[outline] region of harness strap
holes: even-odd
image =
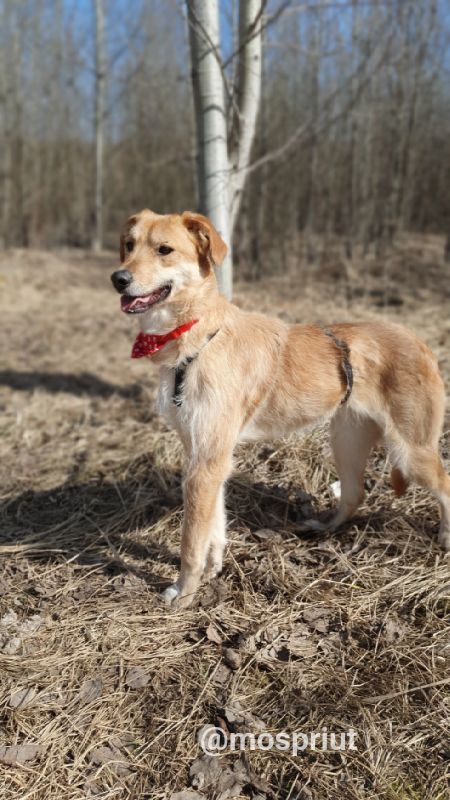
[[[186,369],[199,355],[207,344],[215,337],[219,330],[217,330],[213,333],[208,335],[206,343],[195,355],[187,357],[174,368],[175,371],[174,388],[172,396],[172,402],[179,408],[183,402],[183,397],[182,395],[185,377]]]
[[[333,342],[340,352],[342,358],[341,363],[341,369],[346,382],[347,388],[345,394],[340,403],[341,406],[346,403],[352,391],[353,385],[353,370],[350,359],[350,348],[346,341],[339,339],[330,329],[324,329],[325,335],[332,339]]]
[[[344,340],[340,339],[329,329],[324,329],[324,334],[331,339],[340,353],[342,358],[340,366],[347,385],[345,394],[340,403],[341,406],[346,403],[350,396],[353,388],[353,370],[350,359],[350,349],[348,344]],[[208,335],[206,343],[197,353],[192,356],[186,357],[179,365],[174,368],[175,372],[174,387],[172,398],[172,402],[178,407],[182,406],[183,400],[182,395],[185,377],[186,369],[199,355],[204,348],[217,334],[219,330],[213,333]]]

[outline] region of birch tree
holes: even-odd
[[[220,269],[218,276],[220,289],[227,297],[231,297],[232,285],[232,273],[231,238],[229,196],[229,168],[227,138],[227,119],[225,103],[223,78],[221,70],[219,12],[217,0],[189,0],[188,5],[189,37],[192,67],[192,76],[196,125],[198,193],[199,210],[210,218],[229,248],[228,256]]]
[[[219,0],[187,0],[188,19],[197,142],[197,166],[199,211],[210,217],[229,247],[227,259],[221,266],[217,276],[220,289],[229,299],[232,294],[232,235],[240,203],[255,133],[261,90],[261,31],[263,0],[239,0],[239,25],[237,81],[236,87],[229,86],[221,57],[219,11]]]
[[[104,148],[104,107],[105,99],[104,95],[105,73],[106,68],[105,59],[104,30],[104,17],[103,0],[94,0],[95,22],[95,226],[93,242],[93,250],[100,251],[103,245],[103,170]]]

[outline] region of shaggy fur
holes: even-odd
[[[170,283],[170,295],[139,314],[142,332],[163,334],[195,318],[199,323],[150,358],[160,369],[159,408],[177,430],[185,448],[184,508],[180,578],[164,592],[166,601],[188,606],[203,576],[209,578],[221,571],[225,540],[224,484],[231,471],[234,446],[240,439],[275,439],[331,417],[331,444],[341,484],[340,505],[327,528],[335,529],[355,513],[364,496],[364,467],[374,445],[383,440],[393,465],[391,480],[396,494],[403,494],[410,480],[428,488],[439,500],[441,511],[439,543],[450,550],[450,480],[439,458],[438,443],[442,429],[445,399],[443,382],[432,352],[411,332],[393,323],[377,322],[331,325],[328,329],[348,344],[354,376],[353,392],[343,406],[347,385],[342,367],[342,351],[320,326],[290,325],[264,315],[242,311],[219,294],[214,273],[226,254],[226,246],[209,220],[199,214],[161,215],[145,210],[129,219],[121,239],[121,261],[130,278],[126,288],[118,290],[129,296],[145,298]],[[182,405],[178,407],[172,402],[175,366],[198,353],[185,374]],[[208,343],[208,336],[216,331],[217,335]]]

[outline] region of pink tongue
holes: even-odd
[[[132,298],[122,296],[121,301],[122,308],[127,310],[135,308],[139,308],[141,306],[145,307],[152,304],[158,297],[161,292],[157,291],[151,294],[144,297],[140,297]]]
[[[152,295],[151,295],[144,298],[135,298],[131,303],[129,307],[131,308],[143,306],[146,306],[152,298]]]

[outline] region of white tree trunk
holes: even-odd
[[[232,263],[229,206],[229,169],[227,139],[227,126],[223,80],[220,61],[219,9],[217,0],[189,0],[188,5],[189,30],[197,140],[199,211],[210,218],[229,248],[228,256],[216,272],[220,290],[226,297],[231,298],[232,290]]]
[[[104,108],[105,100],[104,95],[105,73],[104,20],[103,0],[95,0],[95,30],[96,34],[95,51],[95,176],[95,228],[93,242],[93,249],[97,251],[101,250],[103,245],[103,164],[104,142]]]
[[[232,170],[230,185],[230,199],[231,231],[233,231],[239,209],[246,178],[246,169],[249,163],[255,134],[257,118],[260,104],[262,68],[262,0],[240,0],[239,29],[239,51],[237,101],[237,106],[232,136],[233,144],[230,155]]]
[[[217,274],[220,290],[230,299],[232,292],[232,256],[231,249],[232,235],[242,195],[254,137],[261,92],[262,10],[262,0],[239,0],[239,58],[237,72],[237,89],[232,108],[233,120],[230,149],[228,143],[224,80],[220,51],[219,0],[187,0],[197,137],[198,181],[200,211],[210,217],[229,247],[229,254]]]

